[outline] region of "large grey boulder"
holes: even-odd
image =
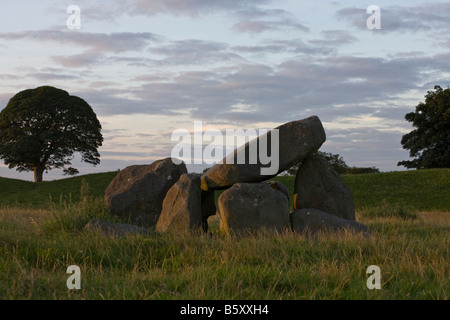
[[[182,174],[187,172],[185,164],[182,162],[178,165],[173,163],[171,157],[156,161],[149,165],[136,165],[130,166],[122,170],[118,174],[111,182],[105,192],[105,200],[112,214],[119,216],[130,221],[130,223],[137,224],[147,227],[155,226],[162,209],[162,204],[167,192],[178,180]]]
[[[202,227],[202,208],[200,182],[200,176],[194,173],[195,174],[183,174],[177,182],[169,189],[163,202],[162,211],[160,216],[156,225],[156,231],[161,232],[165,232],[170,231],[178,233],[199,232]]]
[[[97,219],[92,219],[86,224],[84,228],[86,231],[93,232],[107,236],[114,236],[121,237],[129,235],[147,234],[151,232],[147,229],[133,225],[127,224],[113,223],[104,221]]]
[[[277,137],[273,134],[273,130],[264,135],[250,141],[225,158],[221,164],[216,164],[202,175],[202,190],[224,189],[238,182],[258,182],[267,180],[288,169],[301,161],[319,149],[326,139],[325,132],[321,122],[317,116],[313,116],[306,119],[290,122],[277,127],[279,140],[278,147],[272,150],[272,136]],[[272,161],[278,158],[278,165],[272,173],[262,173],[261,169],[265,170],[275,164],[262,164],[259,153],[255,165],[250,162],[249,152],[252,150],[260,150],[262,143],[260,144],[264,139],[268,140],[265,144]],[[242,158],[245,154],[245,164],[239,164],[237,159]],[[272,152],[276,153],[277,157]]]
[[[286,191],[278,181],[273,183],[238,183],[223,192],[219,197],[217,203],[221,221],[220,229],[227,234],[253,232],[263,230],[282,232],[290,227],[290,209],[289,196]]]
[[[295,179],[294,186],[294,209],[311,208],[317,209],[342,218],[351,220],[355,220],[355,207],[352,194],[349,188],[345,186],[339,174],[333,168],[323,156],[319,155],[314,155],[305,159],[298,169]]]
[[[337,217],[337,216],[312,208],[305,208],[300,210],[296,210],[291,213],[291,224],[293,231],[301,233],[309,233],[314,234],[318,232],[328,232],[345,231],[353,233],[361,233],[367,237],[370,233],[368,227],[358,222]]]

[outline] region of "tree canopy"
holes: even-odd
[[[9,168],[15,168],[19,171],[34,171],[35,181],[42,181],[43,172],[55,168],[64,168],[65,173],[74,174],[78,172],[76,168],[65,168],[72,161],[74,152],[79,152],[84,162],[96,165],[100,163],[99,155],[97,148],[102,145],[103,139],[101,132],[101,125],[90,105],[81,98],[69,95],[66,91],[48,86],[44,86],[33,89],[28,89],[17,93],[0,113],[0,157]]]
[[[405,119],[412,124],[415,129],[402,137],[401,143],[404,149],[409,150],[410,157],[415,157],[415,159],[407,161],[400,161],[397,166],[404,166],[407,168],[423,169],[428,168],[446,168],[450,167],[450,88],[443,89],[439,86],[435,86],[433,91],[428,91],[425,97],[425,102],[420,102],[416,107],[415,112],[410,112],[405,115]]]

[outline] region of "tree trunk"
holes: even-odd
[[[34,165],[34,181],[37,182],[42,182],[43,178],[43,173],[45,169],[45,167],[46,166],[38,164],[40,165]]]

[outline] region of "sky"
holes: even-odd
[[[450,85],[450,1],[386,1],[210,0],[134,0],[111,1],[22,0],[3,3],[0,13],[0,110],[20,91],[45,85],[55,86],[83,99],[93,108],[101,124],[104,141],[99,150],[101,162],[97,167],[82,163],[77,155],[71,164],[84,174],[117,170],[136,164],[147,164],[169,156],[178,142],[171,139],[173,131],[181,129],[193,132],[195,121],[201,121],[203,130],[250,129],[272,129],[284,123],[317,115],[323,123],[327,138],[320,150],[341,155],[349,166],[376,167],[383,171],[405,170],[396,163],[409,159],[408,150],[402,150],[401,137],[413,129],[403,117],[422,102],[426,93],[438,85],[444,88]],[[6,167],[0,159],[0,176],[28,180],[33,180],[33,172],[20,173]],[[369,29],[367,23],[374,13],[366,11],[371,4],[380,7],[380,29]],[[71,18],[74,12],[66,9],[75,4],[80,10],[79,29],[73,28],[78,21]],[[43,180],[62,179],[62,170],[50,170]],[[189,171],[201,172],[206,165],[188,165]]]

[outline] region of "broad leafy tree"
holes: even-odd
[[[8,104],[0,113],[0,157],[9,168],[15,168],[19,171],[34,171],[34,177],[36,182],[42,181],[43,172],[55,168],[64,168],[65,174],[77,174],[77,169],[65,166],[71,165],[71,161],[75,152],[81,153],[82,161],[95,165],[100,163],[98,147],[102,145],[103,139],[101,132],[101,125],[89,104],[81,98],[69,95],[66,91],[48,86],[44,86],[34,89],[30,89],[19,92],[10,100]]]
[[[450,88],[443,89],[439,86],[435,86],[433,91],[428,91],[425,97],[425,102],[420,102],[416,107],[415,112],[411,112],[405,115],[405,119],[412,124],[415,129],[402,137],[401,143],[404,149],[409,150],[410,156],[416,159],[405,161],[400,161],[397,165],[409,168],[423,169],[428,168],[446,168],[450,167]]]

